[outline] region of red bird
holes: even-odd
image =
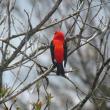
[[[67,58],[67,47],[66,42],[64,37],[64,33],[60,31],[56,31],[54,34],[53,39],[50,46],[51,55],[53,64],[56,66],[57,66],[57,75],[59,75],[64,76],[65,74],[63,66],[63,60],[64,62],[64,66],[66,66]]]

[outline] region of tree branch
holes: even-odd
[[[14,98],[22,93],[33,85],[37,82],[43,78],[45,78],[54,68],[53,64],[50,68],[41,75],[37,77],[38,78],[26,86],[22,89],[18,91],[18,92],[13,95],[8,97],[1,100],[0,99],[0,104],[1,104],[10,100]]]
[[[56,10],[62,1],[63,0],[57,0],[56,4],[54,5],[52,9],[44,18],[36,27],[32,29],[28,32],[26,34],[24,38],[21,42],[17,48],[11,56],[5,63],[4,66],[7,67],[12,60],[14,60],[17,55],[20,51],[27,41],[29,41],[29,40],[33,34],[34,35],[42,26],[52,15]]]

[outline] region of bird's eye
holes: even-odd
[[[57,30],[56,32],[53,34],[57,34]]]

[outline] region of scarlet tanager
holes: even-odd
[[[64,66],[66,66],[67,58],[67,47],[66,42],[64,37],[64,33],[60,31],[56,31],[54,34],[53,39],[51,42],[50,48],[52,61],[53,63],[57,68],[57,75],[59,75],[64,76],[65,74],[63,64],[63,60],[64,62]]]

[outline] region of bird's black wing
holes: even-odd
[[[50,48],[51,56],[53,64],[55,65],[54,56],[54,46],[52,41],[51,40]]]
[[[64,66],[66,66],[67,58],[67,42],[65,40],[64,47]]]

